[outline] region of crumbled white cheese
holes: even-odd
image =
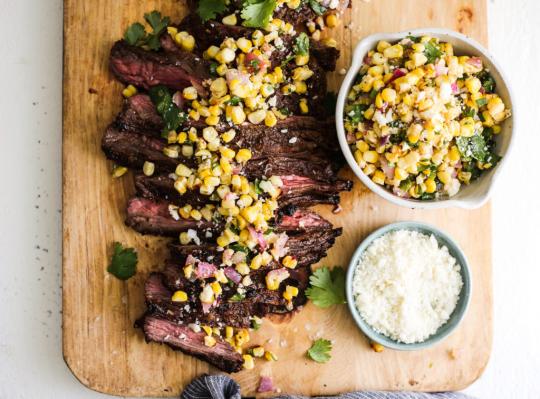
[[[458,301],[463,283],[460,274],[460,266],[450,254],[446,246],[439,246],[435,237],[408,230],[400,230],[383,235],[374,241],[363,254],[356,267],[353,282],[353,293],[356,306],[362,318],[377,331],[395,340],[407,343],[422,342],[436,332],[438,328],[448,320]]]
[[[187,234],[187,235],[196,245],[200,245],[201,243],[201,241],[197,234],[197,231],[193,229],[188,229]]]
[[[169,203],[168,209],[169,213],[174,220],[178,221],[180,218],[178,211],[178,207],[174,205],[170,204]]]
[[[296,143],[298,139],[296,138],[298,137],[293,137],[289,139],[289,143],[292,144]]]

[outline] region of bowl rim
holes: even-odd
[[[428,223],[413,221],[401,221],[385,225],[375,230],[362,240],[353,254],[349,263],[346,276],[346,296],[348,309],[357,326],[367,338],[387,348],[402,351],[409,351],[427,349],[442,341],[455,331],[463,320],[468,310],[472,294],[472,277],[468,260],[464,252],[455,240],[442,230]],[[374,240],[390,232],[400,230],[413,230],[434,235],[439,243],[443,242],[460,266],[460,272],[463,283],[458,301],[454,310],[447,321],[437,329],[437,331],[422,342],[410,343],[400,342],[376,332],[361,316],[355,304],[353,292],[353,281],[357,263],[361,255]],[[445,328],[451,322],[453,323]]]
[[[396,32],[382,33],[376,33],[365,37],[358,42],[354,49],[350,66],[341,84],[336,104],[335,119],[338,139],[342,152],[354,174],[373,192],[394,204],[410,208],[427,209],[440,209],[454,206],[465,209],[475,209],[484,205],[489,199],[493,191],[495,181],[500,174],[513,151],[516,132],[517,115],[515,109],[515,97],[510,84],[500,65],[489,51],[475,40],[461,33],[448,29],[427,27]],[[388,40],[393,41],[398,40],[408,35],[424,35],[425,33],[436,37],[446,35],[472,46],[483,57],[489,60],[501,78],[502,83],[508,93],[510,105],[512,110],[510,136],[507,149],[500,161],[493,170],[486,191],[477,200],[463,198],[459,199],[451,198],[430,201],[412,200],[399,197],[375,183],[367,176],[363,172],[357,164],[347,142],[342,115],[350,86],[360,67],[365,54],[368,50],[362,51],[363,47],[371,42],[371,47],[380,40]]]

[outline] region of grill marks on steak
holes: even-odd
[[[206,91],[202,84],[203,80],[209,77],[208,69],[204,60],[195,54],[187,52],[181,52],[170,54],[159,52],[147,51],[139,47],[130,45],[126,41],[120,40],[114,44],[110,54],[110,67],[111,71],[119,81],[148,89],[153,86],[162,85],[179,90],[189,86],[194,86],[201,95],[205,95]]]
[[[241,355],[228,343],[220,337],[216,337],[216,345],[212,347],[207,347],[204,343],[204,338],[207,333],[201,332],[196,333],[184,324],[180,324],[167,320],[162,314],[147,313],[139,322],[144,332],[146,340],[159,343],[163,343],[175,350],[179,350],[189,355],[194,356],[213,365],[222,370],[230,373],[242,370],[243,359]]]
[[[199,237],[205,242],[205,238],[215,237],[217,233],[222,231],[224,224],[219,222],[203,220],[198,221],[191,219],[185,219],[181,218],[175,219],[170,212],[170,203],[163,200],[151,200],[146,198],[134,197],[129,200],[127,210],[126,225],[143,234],[147,234],[176,237],[179,233],[187,231],[191,229],[197,231]],[[275,228],[277,232],[288,232],[292,234],[320,229],[327,229],[332,228],[332,224],[316,213],[305,209],[298,209],[295,207],[288,207],[282,211],[278,212],[278,217],[276,221]]]

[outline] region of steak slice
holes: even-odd
[[[171,213],[171,205],[168,201],[150,199],[138,197],[134,197],[128,201],[126,225],[143,234],[147,234],[176,237],[180,233],[191,229],[196,231],[204,242],[207,238],[214,237],[222,231],[224,224],[214,221],[186,219],[180,218],[174,209]],[[278,212],[275,228],[277,232],[284,232],[299,233],[321,229],[331,229],[333,225],[316,213],[305,209],[299,209],[295,207],[288,207]]]
[[[162,85],[179,90],[189,86],[194,86],[201,95],[205,95],[206,91],[202,84],[203,80],[209,77],[208,69],[204,60],[195,54],[185,51],[172,54],[168,54],[163,52],[147,51],[139,47],[130,45],[123,40],[115,42],[110,54],[110,68],[115,77],[124,84],[130,84],[147,89],[154,86]]]
[[[196,333],[186,325],[172,322],[159,314],[151,313],[146,313],[139,322],[144,332],[147,342],[155,342],[165,344],[175,350],[178,350],[207,362],[221,370],[230,373],[242,370],[243,360],[242,355],[237,352],[234,348],[221,337],[215,336],[217,342],[215,346],[211,347],[207,347],[204,343],[204,338],[207,333],[201,332]]]
[[[106,131],[101,141],[102,149],[108,158],[121,165],[127,166],[136,170],[141,170],[145,161],[154,162],[157,172],[174,172],[178,163],[183,163],[189,166],[195,166],[195,159],[182,157],[176,159],[168,157],[162,153],[167,144],[161,139],[148,136],[142,136],[136,133],[118,130],[115,126],[111,125]],[[295,158],[294,153],[289,156],[281,155],[274,155],[270,152],[258,158],[252,158],[238,173],[242,174],[251,179],[267,177],[274,175],[294,174],[322,181],[333,181],[337,179],[338,164],[327,159],[314,156],[309,159]]]
[[[342,234],[342,228],[319,230],[302,234],[294,235],[290,236],[287,242],[288,254],[292,256],[297,260],[300,267],[307,266],[317,262],[321,259],[326,256],[326,252],[334,243],[336,238]],[[204,243],[200,245],[183,245],[176,243],[171,243],[169,246],[172,256],[181,263],[185,262],[186,258],[190,255],[203,260],[211,261],[216,257],[220,256],[221,253],[216,245]]]
[[[283,208],[290,205],[301,207],[307,207],[318,204],[328,204],[337,205],[339,202],[339,193],[342,191],[350,191],[352,185],[352,181],[338,180],[332,183],[322,182],[311,179],[293,175],[282,175],[281,178],[284,184],[278,200],[279,205]],[[212,202],[208,196],[201,194],[197,191],[189,191],[181,196],[174,188],[174,180],[165,175],[157,175],[149,177],[141,174],[135,176],[135,185],[140,196],[150,199],[165,199],[176,205],[181,206],[188,204],[199,206]]]
[[[257,279],[252,286],[245,287],[244,298],[232,300],[237,288],[222,284],[223,293],[215,303],[210,308],[204,308],[199,299],[202,281],[198,279],[188,280],[183,275],[182,268],[171,263],[165,269],[166,273],[152,273],[145,283],[145,297],[148,308],[153,312],[158,312],[171,321],[207,325],[214,327],[232,326],[238,328],[247,328],[251,326],[253,316],[263,317],[269,313],[268,306],[283,312],[305,304],[305,297],[301,296],[296,298],[291,307],[287,307],[287,302],[282,295],[282,291],[277,290],[273,291],[266,288],[264,281],[265,274],[271,269],[257,271]],[[306,280],[300,282],[292,278],[285,280],[283,287],[288,283],[293,284],[304,290],[307,285],[306,273],[293,272],[296,277]],[[171,298],[175,290],[183,290],[188,296],[188,302],[173,302]]]
[[[231,37],[235,39],[242,37],[250,38],[256,29],[240,26],[236,26],[226,25],[216,20],[209,20],[204,24],[196,13],[190,13],[181,22],[178,27],[181,30],[189,31],[196,39],[199,49],[204,50],[213,45],[219,46],[226,38]],[[324,45],[317,41],[310,39],[310,48],[316,65],[311,64],[310,68],[322,69],[325,71],[331,71],[335,70],[337,60],[340,54],[338,49]],[[273,52],[271,61],[274,67],[282,64],[285,59],[289,56],[291,51],[294,47],[296,36],[290,35],[282,35],[283,50]],[[177,45],[171,40],[172,44],[165,44],[163,42],[164,35],[162,38],[162,46],[170,51],[173,50],[172,45]],[[296,18],[295,13],[280,12],[287,17]],[[323,71],[320,76],[325,79]],[[295,22],[289,21],[294,24],[298,21],[298,17]]]
[[[234,127],[238,135],[235,139],[260,135],[266,133],[271,135],[279,133],[289,138],[299,137],[313,141],[325,148],[336,150],[337,137],[333,118],[321,119],[310,116],[304,116],[294,115],[278,121],[275,127],[269,127],[261,125],[254,125],[248,122]],[[159,137],[164,126],[162,119],[148,95],[140,93],[125,99],[122,110],[116,119],[115,123],[120,129]],[[190,120],[183,125],[186,129],[192,126],[199,129],[206,127],[204,122]],[[222,132],[231,128],[230,124],[222,123],[216,126],[217,130]]]

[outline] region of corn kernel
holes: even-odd
[[[373,342],[371,344],[372,349],[376,352],[379,353],[384,351],[384,347],[381,344]]]
[[[189,52],[193,51],[193,50],[195,46],[195,39],[193,36],[189,35],[186,35],[182,40],[180,44],[182,49]]]
[[[299,101],[299,107],[302,114],[307,114],[309,111],[309,107],[305,98],[304,98]]]
[[[295,64],[299,66],[303,66],[308,64],[309,60],[309,55],[307,54],[303,55],[297,55],[295,58]]]
[[[179,236],[179,240],[182,245],[186,245],[190,243],[191,242],[191,238],[189,236],[186,232],[181,232]]]
[[[465,117],[467,118],[463,118],[460,122],[460,132],[461,136],[468,137],[470,137],[474,135],[475,122],[473,118],[471,117]]]
[[[382,92],[381,94],[382,100],[390,104],[394,104],[396,100],[397,95],[396,91],[390,88],[385,88]]]
[[[179,155],[177,146],[173,146],[169,147],[164,147],[163,150],[163,154],[170,158],[178,158]]]
[[[481,90],[482,85],[479,79],[475,77],[469,77],[465,82],[465,86],[466,86],[470,93],[477,93]]]
[[[376,170],[378,171],[375,171],[372,177],[372,180],[376,183],[382,185],[384,184],[385,180],[385,173],[380,170]]]
[[[275,126],[277,123],[277,118],[275,114],[271,111],[267,111],[264,122],[266,126],[271,127]]]
[[[441,171],[437,173],[437,175],[438,179],[444,184],[446,184],[450,182],[451,180],[451,174],[446,171]]]
[[[254,348],[253,347],[252,352],[254,357],[258,357],[259,358],[264,356],[265,351],[263,347],[259,346]]]
[[[186,292],[180,290],[175,292],[174,291],[173,297],[172,295],[171,301],[176,302],[184,302],[188,300],[188,297]]]
[[[235,14],[230,14],[222,19],[222,23],[226,25],[236,25],[237,23],[237,18]]]
[[[242,107],[238,106],[235,106],[231,107],[231,119],[234,124],[241,124],[245,121],[246,117],[246,116]]]
[[[326,24],[329,28],[333,28],[339,25],[339,20],[336,14],[331,14],[326,17]]]
[[[391,47],[391,45],[389,42],[382,40],[380,41],[379,41],[376,48],[379,53],[383,53],[387,48]]]
[[[266,351],[264,355],[265,359],[268,361],[277,361],[278,359],[276,355],[272,352],[270,351]]]
[[[204,342],[205,346],[210,347],[212,347],[216,345],[216,339],[212,336],[208,336],[208,335],[204,337]]]
[[[376,163],[379,159],[379,154],[375,151],[367,151],[363,153],[363,158],[366,162],[371,163]]]
[[[292,269],[293,269],[297,266],[298,262],[298,261],[291,256],[289,254],[282,259],[282,264],[286,267]]]
[[[264,110],[259,110],[257,111],[251,112],[247,117],[250,122],[254,124],[258,124],[264,121],[267,112]]]
[[[242,356],[243,358],[243,368],[249,370],[254,368],[254,361],[252,356],[248,354],[246,354]]]
[[[222,49],[221,49],[215,57],[216,60],[222,64],[226,64],[231,62],[234,61],[235,57],[235,51],[227,47],[226,47]]]
[[[188,100],[193,100],[197,99],[197,95],[198,95],[197,91],[194,86],[185,87],[182,93],[184,98]]]
[[[137,94],[137,89],[136,87],[132,85],[128,85],[122,92],[122,95],[126,98],[128,98],[136,94]]]
[[[384,57],[389,58],[399,58],[403,56],[403,47],[399,44],[395,44],[397,45],[394,45],[384,49],[383,53]]]
[[[155,169],[155,165],[153,162],[145,161],[143,165],[143,171],[144,175],[148,176],[152,176],[154,173]]]
[[[287,285],[285,291],[283,292],[283,296],[286,300],[291,301],[292,301],[292,299],[298,295],[299,291],[300,290],[296,287]]]
[[[240,163],[244,163],[250,160],[252,156],[252,154],[250,150],[248,149],[239,149],[236,155],[236,161]]]

